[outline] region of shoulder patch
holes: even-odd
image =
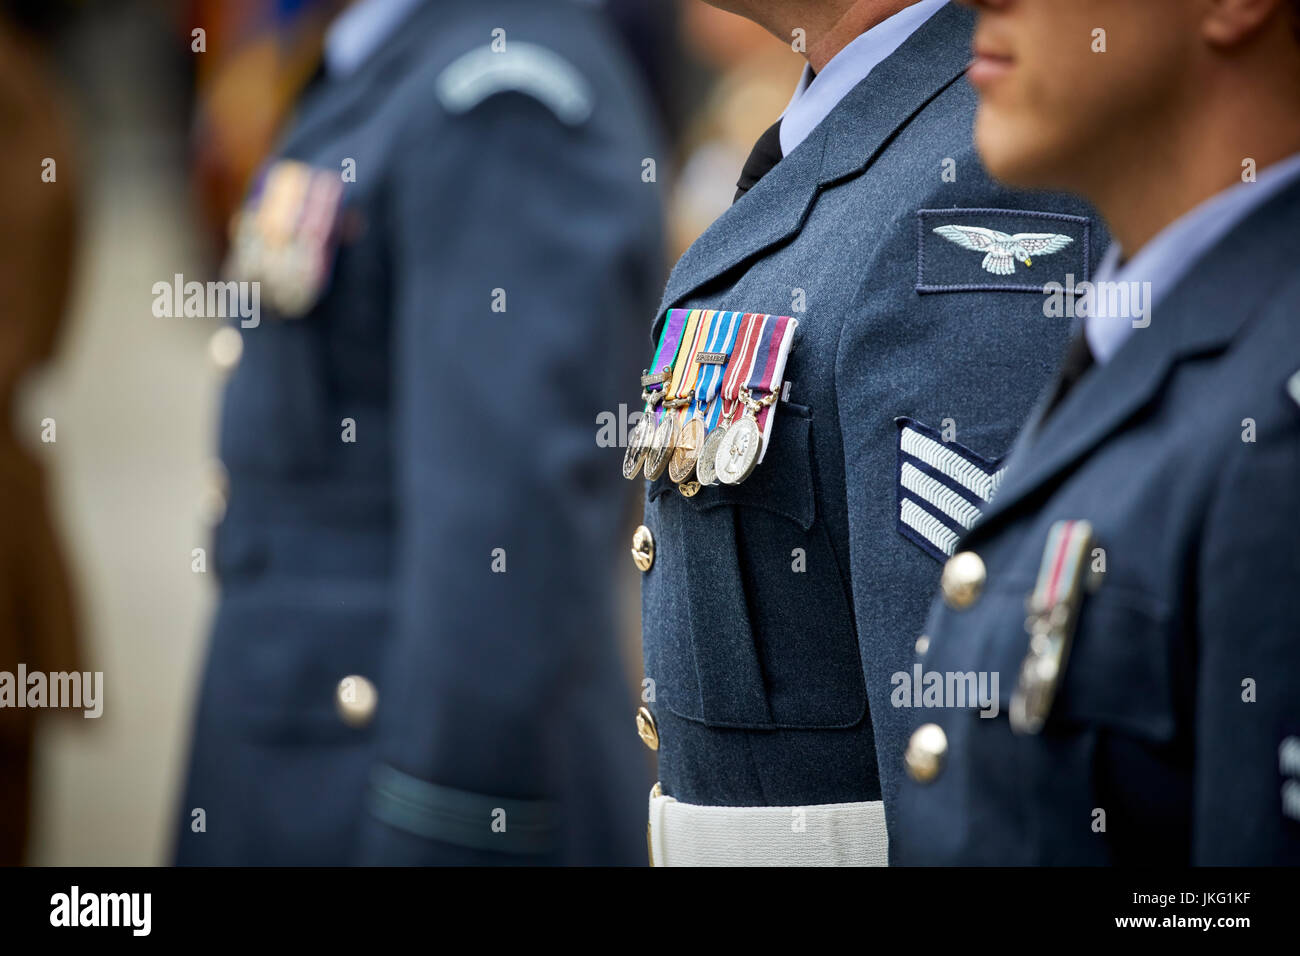
[[[1292,400],[1300,407],[1300,369],[1293,374],[1287,379],[1286,387],[1287,391]]]
[[[977,208],[924,209],[917,211],[917,293],[989,292],[1027,292],[1043,295],[1048,284],[1059,283],[1063,293],[1090,279],[1091,221],[1085,217],[1036,211]]]
[[[581,72],[566,59],[545,47],[525,42],[511,41],[504,52],[495,52],[485,45],[461,56],[444,69],[436,81],[436,92],[443,106],[450,112],[458,114],[468,112],[493,95],[505,92],[519,92],[538,100],[550,109],[565,125],[578,126],[591,115],[594,103],[591,87]]]

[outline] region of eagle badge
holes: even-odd
[[[934,228],[933,232],[966,249],[985,253],[982,265],[987,272],[1002,276],[1015,274],[1017,260],[1027,267],[1032,267],[1032,255],[1044,256],[1060,251],[1075,241],[1071,236],[1054,233],[1021,233],[1011,234],[983,227],[955,225],[945,225]]]

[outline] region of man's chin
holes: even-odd
[[[998,181],[1016,188],[1040,189],[1051,188],[1059,181],[1059,172],[1049,160],[1051,151],[1048,144],[1032,134],[1026,125],[1007,120],[981,107],[976,119],[975,134],[976,148],[989,174]]]

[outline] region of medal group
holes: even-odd
[[[314,168],[297,160],[279,160],[269,165],[255,182],[243,209],[233,218],[231,259],[224,270],[227,275],[262,282],[268,302],[284,317],[301,317],[313,307],[325,287],[333,261],[334,241],[342,202],[343,186],[338,171]]]
[[[692,497],[705,485],[742,483],[765,455],[788,356],[798,321],[787,316],[710,310],[669,309],[651,365],[640,377],[645,412],[629,437],[623,465],[623,475],[630,480],[641,474],[653,482],[666,472],[683,495]]]

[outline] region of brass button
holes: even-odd
[[[951,608],[959,610],[970,607],[978,598],[983,588],[986,577],[985,564],[975,552],[965,551],[952,556],[945,564],[941,579],[941,588],[945,601]]]
[[[948,748],[946,734],[937,724],[930,723],[921,726],[911,736],[905,754],[905,764],[908,775],[915,781],[922,784],[930,783],[937,777],[942,767]]]
[[[641,706],[636,713],[636,723],[638,734],[647,747],[656,752],[659,748],[659,738],[656,721],[653,715],[646,707]]]
[[[929,648],[930,641],[929,637],[925,635],[921,635],[915,643],[915,652],[917,656],[925,656]]]
[[[242,355],[243,347],[242,336],[238,330],[230,326],[223,326],[210,337],[208,345],[209,356],[214,365],[223,372],[229,372],[237,366]]]
[[[700,491],[701,487],[700,483],[695,480],[691,480],[677,484],[679,492],[683,497],[691,498],[695,496]]]
[[[373,718],[377,705],[377,691],[372,681],[360,675],[349,675],[340,680],[336,689],[336,704],[340,718],[350,726],[359,728],[368,725]]]
[[[653,535],[645,525],[640,525],[634,532],[631,551],[634,562],[639,570],[643,572],[649,571],[654,562],[655,550]]]

